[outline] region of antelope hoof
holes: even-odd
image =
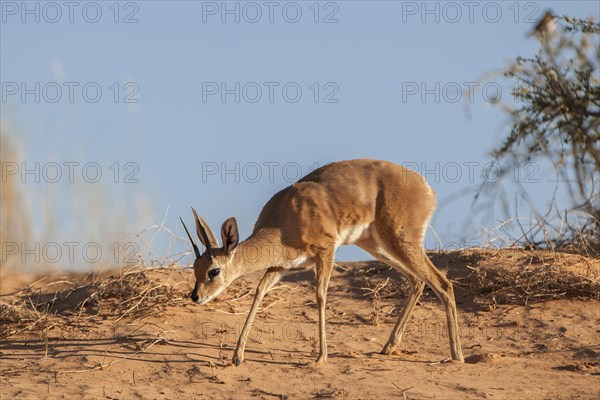
[[[318,365],[323,365],[327,363],[327,356],[325,355],[321,355],[317,358],[316,363]]]
[[[243,356],[241,357],[235,354],[232,360],[233,364],[237,367],[241,364],[243,360]]]
[[[380,353],[380,354],[385,355],[390,355],[394,351],[395,345],[389,344],[390,343],[386,344]]]

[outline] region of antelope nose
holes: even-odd
[[[190,296],[191,300],[195,302],[197,302],[199,298],[198,294],[194,291],[193,290]]]

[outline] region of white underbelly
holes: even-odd
[[[338,235],[336,242],[336,247],[341,245],[352,244],[365,234],[368,229],[370,224],[366,223],[367,224],[360,224],[347,226],[341,229]]]

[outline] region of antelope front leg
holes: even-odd
[[[239,366],[244,359],[244,352],[246,343],[253,320],[257,312],[259,305],[267,290],[269,289],[281,278],[283,269],[278,267],[269,268],[258,285],[253,303],[237,344],[232,361],[235,366]]]
[[[331,272],[333,268],[333,250],[324,255],[318,257],[316,262],[317,282],[317,302],[319,309],[320,346],[320,353],[317,360],[317,364],[324,364],[327,360],[327,350],[325,324],[325,314],[327,291],[329,283]]]

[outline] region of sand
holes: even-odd
[[[317,315],[313,271],[295,271],[266,295],[248,342],[245,361],[238,367],[231,365],[231,357],[261,274],[253,274],[239,279],[216,300],[202,307],[186,299],[192,280],[191,270],[175,267],[147,270],[131,289],[161,286],[146,297],[157,296],[146,310],[142,298],[138,308],[126,313],[139,300],[123,302],[118,292],[81,305],[110,273],[94,277],[75,274],[51,274],[44,277],[1,272],[0,301],[4,312],[29,300],[36,305],[44,293],[48,317],[40,316],[39,326],[28,327],[38,318],[32,310],[31,322],[16,323],[3,319],[3,338],[0,344],[0,399],[249,399],[374,399],[393,398],[422,399],[600,399],[600,303],[595,296],[562,295],[559,289],[554,296],[507,295],[510,291],[491,293],[469,289],[465,276],[474,279],[474,267],[504,270],[551,266],[597,281],[600,261],[576,255],[550,254],[535,257],[525,253],[473,251],[434,255],[434,262],[446,271],[455,284],[465,364],[448,361],[450,355],[443,306],[429,290],[420,300],[397,352],[388,356],[379,354],[401,309],[405,285],[399,284],[400,276],[377,262],[338,263],[331,280],[327,307],[328,363],[322,367],[315,364],[318,346]],[[45,312],[41,303],[35,310]],[[42,278],[27,290],[22,289]]]

